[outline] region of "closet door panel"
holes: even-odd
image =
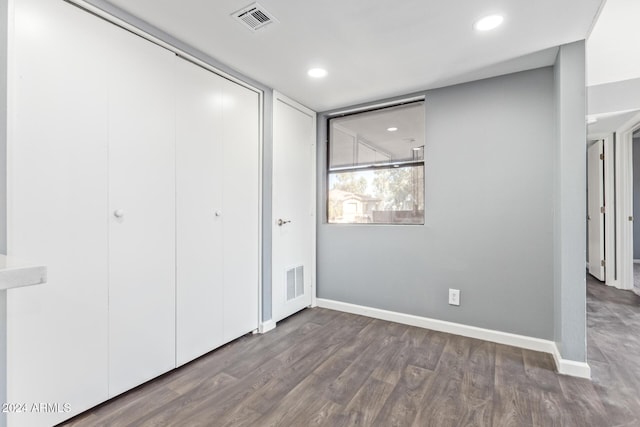
[[[12,130],[8,144],[7,208],[8,254],[48,266],[48,283],[41,285],[8,291],[7,312],[7,374],[8,402],[50,402],[69,403],[68,412],[8,413],[8,426],[53,425],[107,399],[107,203],[106,60],[102,55],[109,25],[63,2],[22,0],[15,2],[15,30],[11,60],[14,74],[9,82],[13,91],[13,101],[9,107],[9,118]]]
[[[222,110],[223,96],[221,88],[223,78],[177,57],[176,158],[177,236],[177,336],[177,364],[181,365],[223,344],[223,258],[222,221],[228,212],[222,207]]]
[[[111,39],[109,97],[109,281],[109,360],[110,396],[116,395],[175,367],[175,145],[174,54],[125,31],[117,31]]]
[[[225,341],[230,341],[258,327],[259,268],[260,264],[259,253],[260,191],[259,100],[258,94],[248,89],[228,81],[224,81],[223,92],[223,160],[223,202],[225,214],[223,218],[224,230],[224,311]]]

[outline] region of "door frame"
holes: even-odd
[[[602,137],[604,149],[604,195],[605,217],[604,230],[605,252],[605,284],[613,286],[616,279],[616,239],[615,232],[616,228],[615,203],[616,199],[615,194],[615,160],[614,137],[613,133]]]
[[[633,221],[628,219],[633,217],[633,133],[640,129],[640,113],[628,121],[617,130],[615,134],[615,185],[616,201],[615,205],[616,211],[616,229],[615,233],[616,239],[616,280],[609,284],[621,289],[632,290],[634,286],[633,279]]]
[[[305,106],[279,92],[274,90],[273,93],[273,102],[272,106],[273,118],[273,124],[276,120],[277,109],[276,106],[278,102],[282,102],[299,111],[312,117],[312,125],[314,134],[311,151],[311,159],[309,167],[309,172],[311,175],[311,187],[308,191],[313,195],[310,207],[312,219],[311,224],[311,250],[310,274],[311,288],[311,306],[312,308],[317,306],[316,279],[316,252],[317,244],[316,240],[317,218],[317,178],[316,174],[317,170],[317,113]],[[272,223],[276,220],[272,213]]]

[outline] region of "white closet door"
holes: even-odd
[[[259,102],[259,97],[257,93],[229,81],[223,80],[223,197],[224,285],[224,337],[225,343],[258,328],[258,306],[260,263],[259,255],[260,229],[260,191]]]
[[[104,57],[107,24],[63,2],[23,0],[15,2],[15,35],[11,58],[14,74],[9,82],[13,89],[13,102],[10,106],[9,119],[13,130],[8,147],[8,254],[48,266],[48,284],[8,291],[8,401],[29,403],[46,402],[68,403],[70,412],[8,413],[8,426],[32,426],[53,425],[107,399],[107,196],[106,69],[108,61]]]
[[[176,128],[176,186],[177,220],[177,311],[176,318],[177,336],[177,364],[181,365],[223,344],[223,253],[222,230],[223,213],[222,198],[222,114],[223,100],[221,77],[177,57]]]
[[[113,396],[175,367],[175,153],[174,54],[125,31],[116,31],[111,39],[109,98],[109,281],[109,359],[110,395]]]

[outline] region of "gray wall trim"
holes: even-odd
[[[588,115],[602,114],[640,109],[640,78],[626,80],[615,82],[592,86],[588,87]]]
[[[263,159],[263,199],[262,206],[263,210],[262,227],[263,244],[262,255],[262,322],[272,319],[272,207],[272,187],[273,165],[273,90],[264,91],[264,106],[263,110],[264,118],[264,136]]]
[[[318,297],[333,300],[545,339],[553,340],[553,184],[554,116],[553,68],[547,67],[514,74],[327,111],[318,115]],[[326,224],[326,199],[327,118],[333,112],[402,99],[425,95],[426,115],[425,226],[395,226]],[[452,307],[447,304],[448,288],[461,289],[461,307]]]
[[[556,114],[556,139],[554,181],[554,319],[555,340],[564,359],[580,362],[586,362],[586,275],[585,268],[586,246],[586,155],[586,130],[585,117],[586,113],[585,54],[585,41],[581,41],[561,46],[554,69]]]
[[[271,272],[272,232],[271,228],[272,220],[272,177],[273,135],[272,123],[273,111],[273,89],[248,77],[205,53],[188,45],[176,38],[141,19],[104,0],[86,0],[86,2],[131,25],[187,53],[221,71],[247,83],[263,91],[263,111],[264,115],[263,128],[263,171],[262,184],[263,188],[262,249],[262,321],[271,320],[272,314],[271,297],[272,293]]]

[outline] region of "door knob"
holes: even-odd
[[[217,210],[215,212],[215,216],[217,217],[221,217],[222,214],[221,211]]]
[[[124,215],[124,210],[120,209],[118,209],[114,211],[113,214],[116,218],[122,218]]]
[[[281,226],[291,222],[290,220],[277,219],[279,220],[277,222],[278,226]]]

